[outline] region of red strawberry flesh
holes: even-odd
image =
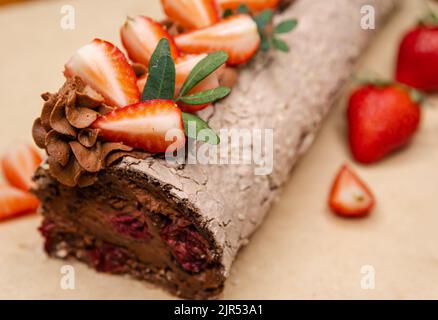
[[[77,76],[94,89],[105,97],[106,103],[113,106],[121,107],[139,102],[140,97],[140,93],[136,84],[136,77],[134,71],[123,53],[111,43],[99,39],[95,39],[91,43],[80,48],[65,65],[65,75],[69,77]]]
[[[100,133],[103,138],[109,141],[118,142],[122,142],[132,147],[155,153],[172,152],[180,148],[185,145],[185,136],[181,110],[177,107],[173,101],[167,100],[152,100],[117,109],[110,113],[97,119],[91,127],[100,129]],[[172,150],[168,149],[171,146]]]
[[[157,45],[162,38],[166,38],[169,42],[172,56],[175,59],[180,55],[172,37],[162,25],[155,21],[145,16],[139,16],[134,18],[128,18],[126,22],[120,31],[122,43],[128,53],[129,58],[133,61],[148,66],[151,57]]]
[[[6,179],[11,185],[24,191],[29,191],[32,185],[32,177],[35,171],[40,164],[42,160],[41,156],[33,146],[28,144],[20,144],[10,149],[2,158],[1,163],[3,172]]]
[[[373,195],[367,186],[348,166],[344,165],[339,172],[336,178],[330,193],[329,202],[330,208],[336,213],[342,216],[349,217],[359,217],[368,214],[374,206],[375,202]]]
[[[174,22],[186,29],[189,30],[202,28],[210,26],[218,22],[219,18],[215,2],[214,0],[161,0],[163,8],[167,16]]]
[[[243,5],[247,6],[250,10],[254,12],[258,12],[263,10],[270,9],[274,8],[278,6],[280,2],[280,0],[217,0],[217,2],[221,9],[224,10],[228,9],[235,10],[239,8],[239,6]]]
[[[0,185],[0,221],[17,217],[27,213],[35,212],[39,205],[39,200],[32,194],[16,188],[12,187],[13,186]]]
[[[246,62],[252,58],[257,52],[261,42],[256,23],[249,15],[243,14],[239,14],[225,19],[213,26],[182,34],[175,38],[176,44],[181,51],[188,53],[210,53],[222,50],[228,53],[230,59],[226,62],[230,65],[238,65]]]

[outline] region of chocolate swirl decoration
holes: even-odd
[[[86,187],[94,184],[100,171],[113,164],[124,156],[130,156],[143,159],[150,155],[136,150],[122,143],[104,142],[99,139],[99,129],[93,129],[89,126],[101,115],[111,112],[114,108],[105,104],[104,98],[90,87],[84,84],[79,77],[74,78],[68,78],[62,88],[56,93],[43,93],[42,97],[45,102],[42,111],[41,116],[34,121],[32,132],[34,140],[38,147],[46,150],[50,172],[53,177],[62,184],[71,187]]]

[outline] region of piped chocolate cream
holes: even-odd
[[[118,160],[127,155],[137,158],[144,159],[150,154],[138,151],[122,143],[106,142],[99,139],[99,130],[90,128],[91,124],[101,115],[104,115],[116,109],[105,104],[103,97],[89,86],[85,85],[79,77],[69,78],[57,93],[45,93],[41,95],[45,102],[40,117],[35,120],[32,131],[34,141],[40,148],[45,149],[48,156],[48,163],[51,175],[59,182],[70,187],[84,187],[89,186],[96,182],[98,173]]]

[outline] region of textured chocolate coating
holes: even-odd
[[[254,129],[265,128],[274,128],[274,166],[272,174],[264,176],[254,175],[254,166],[244,165],[172,165],[161,159],[151,158],[142,160],[126,157],[119,164],[100,174],[99,179],[109,179],[114,175],[129,182],[134,179],[143,183],[146,192],[158,192],[165,203],[172,207],[204,237],[210,249],[215,277],[220,280],[216,290],[206,291],[196,295],[182,287],[172,291],[184,297],[194,298],[215,296],[220,290],[238,251],[260,224],[279,194],[297,160],[310,146],[316,135],[322,121],[333,103],[337,93],[353,70],[354,63],[375,32],[360,29],[361,5],[373,5],[376,11],[377,28],[381,27],[383,22],[395,5],[395,0],[300,0],[275,18],[279,21],[291,17],[299,19],[299,26],[295,31],[282,37],[291,47],[290,54],[278,53],[260,54],[252,63],[241,70],[237,84],[228,98],[212,107],[203,111],[202,115],[213,129],[234,128]],[[47,172],[41,171],[39,180],[39,193],[43,196],[43,215],[54,216],[50,211],[50,197],[44,197],[48,185],[42,182]],[[174,279],[163,284],[168,288],[180,280]],[[211,284],[206,280],[205,289]]]

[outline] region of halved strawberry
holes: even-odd
[[[178,57],[179,53],[172,37],[162,25],[148,17],[144,16],[139,16],[135,18],[129,17],[120,30],[121,39],[130,59],[135,62],[148,66],[151,57],[158,43],[162,38],[166,38],[169,42],[172,56],[175,60]]]
[[[91,43],[80,48],[70,59],[65,66],[65,75],[68,77],[76,76],[80,77],[83,81],[105,97],[106,103],[110,105],[120,107],[139,102],[140,98],[140,94],[136,84],[136,77],[131,65],[128,62],[125,56],[117,47],[110,43],[99,39],[95,39]]]
[[[13,187],[12,186],[0,185],[0,221],[12,218],[28,213],[35,212],[39,205],[39,200],[32,194]]]
[[[244,5],[246,5],[250,10],[254,12],[258,12],[266,9],[270,9],[274,8],[278,6],[280,2],[280,0],[216,0],[219,7],[223,10],[231,9],[232,10],[236,10],[239,6]]]
[[[145,86],[147,81],[148,75],[147,73],[143,75],[137,79],[137,85],[140,92],[143,92]]]
[[[7,181],[13,186],[22,190],[27,191],[31,188],[32,182],[32,177],[35,171],[42,161],[42,157],[32,145],[28,144],[22,144],[16,146],[8,151],[2,158],[1,164],[4,175]]]
[[[334,212],[342,216],[349,217],[360,217],[368,214],[375,205],[375,201],[371,192],[364,182],[346,165],[344,165],[339,172],[332,187],[329,199],[329,206]]]
[[[175,22],[187,30],[197,29],[207,27],[212,25],[219,21],[219,17],[214,0],[161,0],[163,8],[167,16],[174,22]]]
[[[228,65],[236,65],[244,63],[250,59],[256,54],[261,42],[257,26],[253,19],[249,15],[243,14],[233,16],[229,17],[210,27],[182,34],[175,38],[176,44],[181,51],[188,53],[210,53],[222,50],[228,53],[229,56]]]
[[[142,149],[149,152],[156,153],[172,152],[184,146],[186,141],[184,127],[181,111],[172,100],[150,100],[144,102],[117,109],[109,114],[99,117],[91,126],[100,129],[100,134],[104,139],[114,142],[122,142],[132,147]]]

